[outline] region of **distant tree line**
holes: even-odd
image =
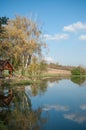
[[[58,63],[49,63],[48,66],[50,68],[57,69],[66,70],[70,70],[70,71],[76,67],[73,66],[69,66],[61,65]]]
[[[61,65],[58,63],[51,63],[47,64],[48,68],[56,69],[67,70],[71,71],[71,74],[74,75],[83,76],[81,75],[86,75],[86,68],[85,68],[81,66],[76,66],[78,67],[74,66],[69,66]]]

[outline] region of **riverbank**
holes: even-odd
[[[46,72],[41,75],[37,76],[33,76],[27,75],[22,76],[21,74],[17,72],[16,74],[16,71],[13,77],[6,76],[8,77],[2,78],[0,78],[0,86],[6,86],[10,87],[13,86],[11,87],[16,86],[21,86],[25,85],[23,86],[35,83],[38,84],[36,83],[40,83],[41,80],[44,80],[49,78],[53,78],[66,77],[70,76],[70,72],[63,70],[50,69],[49,68]]]
[[[26,73],[24,76],[22,75],[21,74],[19,71],[14,72],[14,75],[11,77],[8,76],[10,75],[3,77],[5,78],[0,78],[0,82],[1,80],[10,81],[14,81],[16,83],[17,82],[24,81],[24,82],[28,81],[33,82],[33,78],[39,79],[43,79],[55,77],[70,77],[71,76],[71,72],[69,70],[65,70],[57,69],[48,68],[47,71],[42,74],[38,76],[39,75],[32,76]]]

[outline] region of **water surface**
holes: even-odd
[[[53,130],[85,130],[86,128],[86,81],[83,81],[83,83],[81,79],[78,83],[77,81],[79,80],[72,79],[56,79],[52,80],[54,79],[46,81],[46,80],[41,82],[40,84],[28,85],[21,88],[21,86],[17,88],[16,89],[12,88],[13,94],[13,98],[9,106],[9,107],[5,105],[0,104],[0,129],[15,130],[21,129],[22,130],[52,130],[53,127]]]

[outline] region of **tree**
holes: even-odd
[[[15,67],[19,65],[20,65],[24,68],[22,69],[26,69],[31,62],[31,59],[33,55],[34,54],[38,55],[37,54],[41,55],[42,49],[42,47],[46,47],[46,44],[42,42],[40,37],[41,35],[41,29],[40,31],[39,27],[36,22],[35,22],[31,19],[25,18],[27,17],[16,16],[15,19],[11,20],[9,20],[8,24],[5,29],[6,29],[6,30],[8,34],[8,38],[9,48],[11,48],[11,52],[10,56],[13,64],[14,64]]]
[[[37,57],[33,57],[32,62],[29,67],[28,70],[28,72],[32,80],[36,80],[41,78],[42,74],[47,70],[47,65],[45,61],[38,62],[38,61]]]
[[[85,69],[79,66],[71,70],[72,75],[76,75],[81,76],[86,74]]]
[[[8,51],[9,47],[9,43],[7,41],[8,38],[7,33],[5,27],[7,24],[9,17],[8,19],[5,15],[4,17],[0,17],[0,58],[5,59],[3,58],[9,55],[7,55],[7,51],[10,52]]]
[[[0,17],[0,34],[2,34],[5,30],[4,29],[4,25],[6,25],[8,21],[9,18],[5,16],[4,17]]]

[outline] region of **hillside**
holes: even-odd
[[[50,74],[65,75],[69,75],[70,77],[71,73],[69,70],[58,69],[48,68],[48,69],[47,73]]]

